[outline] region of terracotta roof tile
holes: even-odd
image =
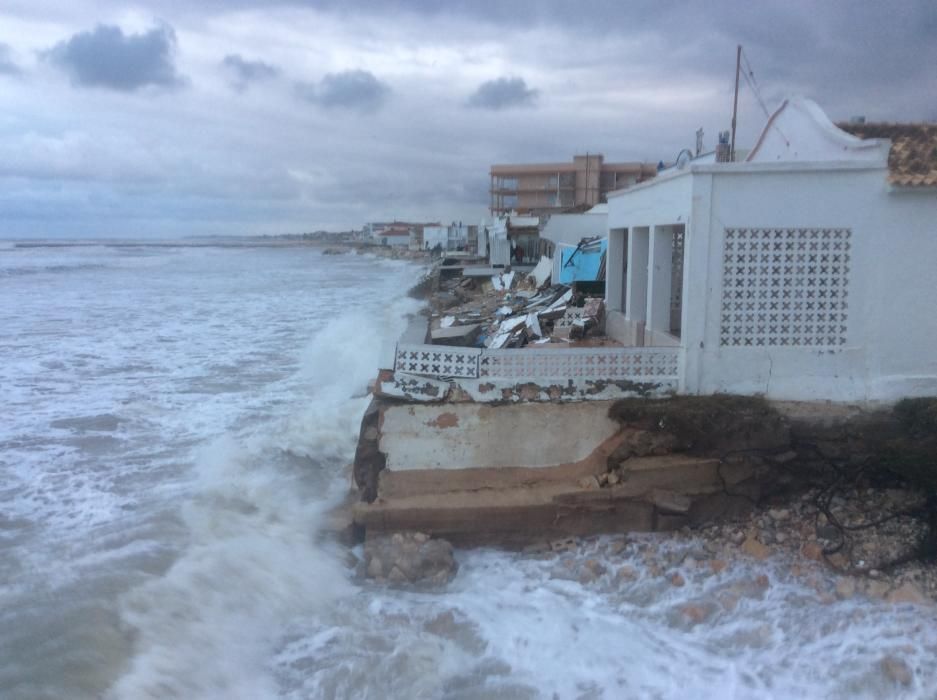
[[[859,124],[846,123],[836,125],[845,131],[863,139],[874,138],[890,138],[892,143],[888,161],[890,182],[895,185],[915,187],[937,187],[937,123],[910,123],[906,124],[874,123]]]

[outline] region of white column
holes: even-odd
[[[638,323],[646,320],[646,307],[648,276],[649,227],[634,227],[629,230],[628,243],[627,270],[625,283],[627,287],[626,300],[626,319]]]
[[[624,311],[622,303],[626,272],[624,268],[625,252],[627,237],[627,229],[609,229],[608,236],[608,244],[606,260],[606,306],[609,311]]]
[[[646,315],[647,327],[655,332],[670,333],[671,280],[672,276],[672,249],[673,231],[671,226],[655,226],[650,237],[650,248],[648,254],[648,294],[646,302]]]

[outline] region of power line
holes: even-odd
[[[778,126],[771,121],[771,115],[766,105],[756,81],[753,69],[743,49],[741,55],[745,65],[745,71],[743,71],[743,76],[751,89],[770,124],[777,132],[788,146],[790,146],[790,142]]]

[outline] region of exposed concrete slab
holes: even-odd
[[[619,432],[602,443],[584,459],[571,463],[557,466],[527,467],[490,467],[459,469],[413,469],[396,471],[389,468],[380,471],[378,493],[379,498],[387,499],[456,491],[486,491],[525,488],[535,485],[562,482],[575,484],[584,477],[597,476],[606,472],[608,468],[608,458],[622,443],[624,436]]]
[[[575,489],[576,485],[555,483],[536,487],[478,492],[461,492],[401,498],[369,504],[359,503],[354,506],[355,523],[370,531],[416,530],[445,538],[460,544],[489,542],[508,543],[564,535],[582,535],[605,531],[650,531],[654,529],[655,515],[654,506],[644,502],[623,500],[599,505],[581,504],[571,507],[556,503],[555,497]]]
[[[575,410],[559,404],[542,403],[494,406],[475,404],[413,405],[389,406],[382,413],[380,451],[387,455],[387,468],[396,471],[419,469],[458,469],[513,466],[533,468],[563,465],[583,460],[619,430],[619,424],[608,417],[609,402],[596,401],[578,404]]]

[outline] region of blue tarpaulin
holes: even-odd
[[[575,247],[563,247],[559,249],[561,257],[559,283],[570,284],[576,281],[595,281],[598,276],[602,259],[607,249],[607,238],[584,241]]]

